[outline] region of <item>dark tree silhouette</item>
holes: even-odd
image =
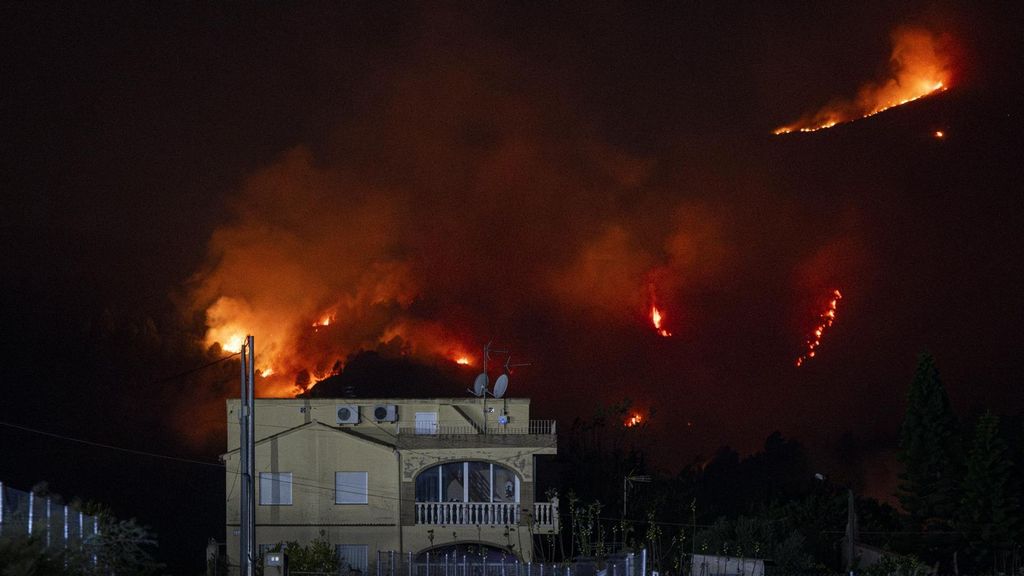
[[[957,492],[961,476],[962,454],[957,422],[932,356],[924,353],[920,358],[908,395],[908,405],[900,436],[899,457],[904,466],[897,495],[913,526],[927,528],[948,527],[952,525],[958,503]]]

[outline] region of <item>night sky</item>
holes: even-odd
[[[2,345],[0,421],[74,438],[209,462],[225,449],[224,397],[238,392],[237,363],[189,371],[224,356],[210,328],[253,333],[269,376],[259,384],[264,395],[296,394],[361,350],[402,356],[470,383],[489,340],[531,365],[515,370],[509,394],[532,397],[534,415],[564,423],[626,397],[646,416],[655,467],[670,473],[724,445],[750,453],[775,429],[805,444],[822,470],[843,469],[880,498],[894,488],[896,437],[918,354],[932,352],[959,415],[1021,414],[1019,326],[1024,315],[1022,52],[1024,9],[1019,3],[889,2],[661,3],[387,3],[260,4],[5,3],[0,14],[0,117],[2,121]],[[0,425],[0,480],[25,489],[44,479],[60,494],[108,502],[121,516],[137,516],[190,556],[198,557],[208,536],[223,537],[223,475],[218,468],[121,453]],[[894,39],[909,30],[925,37],[944,63],[948,89],[885,112],[818,132],[773,135],[772,131],[828,106],[843,106],[893,77]],[[794,366],[834,290],[841,290],[835,321],[803,367]],[[649,316],[652,303],[662,311],[669,337],[658,336]],[[476,365],[458,369],[452,360],[465,353]]]

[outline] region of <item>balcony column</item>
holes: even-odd
[[[520,487],[519,520],[518,524],[524,526],[528,526],[532,518],[535,500],[534,487],[534,482],[520,480]]]

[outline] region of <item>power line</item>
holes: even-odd
[[[240,351],[226,356],[197,367],[169,376],[153,381],[153,384],[158,384],[177,379],[191,374],[210,367],[235,357],[240,355]]]
[[[145,451],[92,441],[54,433],[7,422],[0,421],[0,426],[16,429],[40,435],[91,446],[128,453],[181,462],[220,468],[223,468],[223,464],[185,458]]]

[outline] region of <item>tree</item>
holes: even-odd
[[[907,409],[900,436],[899,457],[904,466],[897,496],[915,527],[949,527],[952,523],[958,503],[957,493],[962,457],[957,422],[932,356],[923,353],[919,360],[915,376],[909,391]]]
[[[6,536],[0,539],[0,573],[4,576],[106,576],[112,574],[119,576],[145,576],[159,572],[163,567],[152,559],[148,549],[156,546],[155,537],[133,520],[118,521],[106,515],[100,516],[101,528],[96,534],[86,537],[82,545],[68,548],[46,547],[44,540],[37,536]]]
[[[345,558],[340,561],[333,547],[327,537],[325,531],[321,531],[319,537],[304,545],[296,541],[289,541],[283,544],[283,551],[288,557],[289,569],[294,572],[309,572],[338,573],[342,561],[347,568],[346,573],[350,573],[354,570]],[[257,572],[262,574],[262,560],[257,564]],[[282,552],[282,545],[277,545],[274,551]]]
[[[23,535],[0,537],[0,574],[7,576],[58,576],[66,573],[64,563],[59,555],[48,550],[42,538]]]
[[[1007,445],[999,436],[999,418],[987,411],[977,422],[968,460],[966,473],[963,484],[963,495],[959,524],[970,543],[973,559],[983,566],[990,565],[993,554],[1001,550],[1008,550],[1012,547],[1015,530],[1014,519],[1010,512],[1018,507],[1016,500],[1009,491],[1010,469],[1012,464],[1007,457]]]
[[[86,546],[82,548],[83,555],[82,564],[90,565],[90,558],[94,558],[95,574],[116,574],[120,576],[153,574],[158,572],[163,566],[154,560],[150,551],[156,549],[158,544],[155,535],[132,519],[125,521],[119,521],[108,515],[100,515],[100,531],[86,540]]]

